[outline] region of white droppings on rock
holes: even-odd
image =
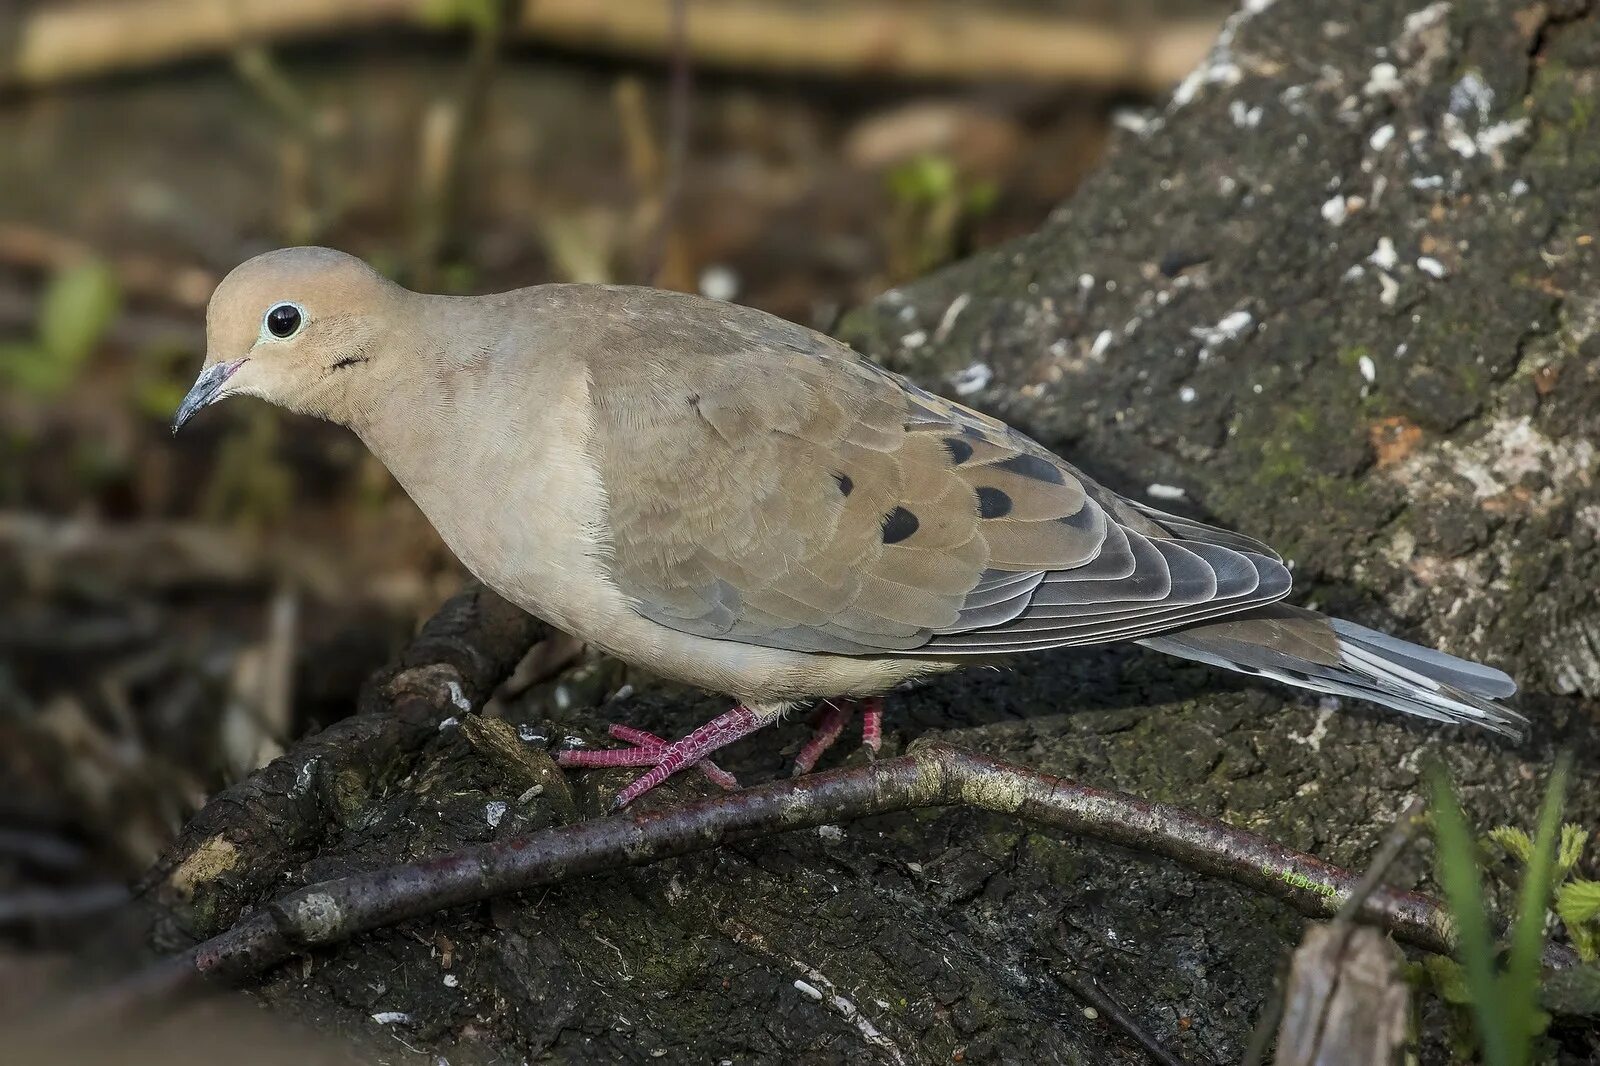
[[[1270,7],[1276,0],[1245,0],[1244,4],[1225,20],[1208,55],[1173,91],[1168,111],[1177,111],[1192,102],[1204,86],[1233,86],[1242,80],[1243,72],[1233,54],[1233,47],[1238,31],[1250,20]]]
[[[459,718],[452,716],[446,718],[439,723],[438,729],[441,733],[459,726]]]
[[[1102,358],[1114,340],[1114,332],[1107,329],[1101,331],[1096,337],[1090,348],[1089,355],[1096,359]]]
[[[1343,280],[1348,282],[1358,280],[1364,276],[1366,272],[1363,265],[1357,263],[1348,268],[1342,276]]]
[[[1445,115],[1441,121],[1441,128],[1446,145],[1464,158],[1473,158],[1479,153],[1475,139],[1467,133],[1461,120],[1458,115],[1451,113]]]
[[[1115,127],[1129,132],[1142,138],[1150,135],[1159,130],[1164,123],[1162,119],[1151,111],[1139,109],[1121,108],[1113,112],[1112,122]]]
[[[472,709],[471,701],[467,697],[461,684],[455,680],[449,680],[446,685],[451,704],[463,713],[469,713]]]
[[[969,304],[971,300],[971,293],[963,293],[957,296],[947,307],[935,330],[933,339],[936,343],[944,341],[950,333],[959,317]]]
[[[1190,335],[1201,340],[1209,347],[1225,342],[1237,339],[1245,334],[1254,323],[1253,314],[1244,310],[1237,310],[1225,316],[1215,326],[1190,328]]]
[[[1437,279],[1442,279],[1447,276],[1448,271],[1444,264],[1434,257],[1423,256],[1416,259],[1416,265],[1419,270]]]
[[[1178,396],[1181,402],[1187,404],[1194,402],[1197,397],[1197,391],[1191,386],[1185,385],[1180,388],[1178,392]]]
[[[821,1001],[823,997],[821,991],[811,984],[801,979],[796,979],[793,983],[793,987],[802,994],[815,1001]]]
[[[449,988],[456,988],[460,986],[459,978],[454,974],[445,974],[443,978],[443,984]]]
[[[980,392],[989,386],[993,379],[993,369],[984,363],[976,362],[950,376],[949,382],[959,396],[968,396]]]
[[[1368,261],[1382,270],[1393,270],[1398,263],[1398,256],[1392,239],[1386,236],[1379,239],[1375,249],[1368,257]]]
[[[710,299],[727,302],[735,299],[739,290],[739,277],[733,269],[723,264],[711,264],[704,268],[698,279],[698,286],[702,295]]]
[[[1337,194],[1322,204],[1320,213],[1324,220],[1334,226],[1339,226],[1345,221],[1349,213],[1349,208],[1346,198],[1341,194]]]
[[[485,809],[486,821],[490,827],[497,827],[503,819],[509,808],[506,802],[498,800],[487,802]]]
[[[1374,360],[1368,355],[1364,354],[1359,357],[1358,364],[1358,369],[1361,376],[1366,382],[1371,383],[1375,382],[1376,378],[1376,368]]]
[[[1493,157],[1507,144],[1522,137],[1529,129],[1529,119],[1525,117],[1513,120],[1503,121],[1480,129],[1474,138],[1475,145],[1480,153]]]
[[[394,1011],[378,1012],[371,1015],[371,1020],[380,1025],[389,1025],[394,1024],[409,1025],[413,1020],[412,1015],[406,1012]]]
[[[520,740],[525,743],[536,743],[541,742],[543,738],[532,724],[524,723],[517,726],[517,733]]]
[[[1145,488],[1146,495],[1154,499],[1169,500],[1178,500],[1186,497],[1186,490],[1180,487],[1159,483],[1152,483]]]
[[[1252,107],[1237,99],[1231,102],[1229,108],[1230,116],[1236,127],[1244,129],[1254,129],[1259,125],[1263,115],[1263,108],[1258,105]]]
[[[1373,132],[1369,138],[1368,144],[1372,151],[1381,152],[1391,143],[1395,136],[1396,131],[1393,124],[1385,124]]]
[[[1380,302],[1386,306],[1393,306],[1397,303],[1399,292],[1399,283],[1387,273],[1379,273],[1380,291]]]
[[[1363,88],[1364,95],[1371,97],[1389,96],[1397,93],[1402,87],[1398,69],[1393,63],[1381,62],[1371,68],[1367,81]]]
[[[1486,122],[1493,110],[1495,94],[1492,88],[1476,70],[1470,70],[1450,88],[1448,107],[1450,112],[1457,115],[1475,113],[1480,122]]]
[[[914,350],[921,347],[927,342],[928,336],[927,332],[923,330],[917,330],[904,335],[901,339],[901,346],[905,349],[910,350]]]
[[[310,787],[313,781],[315,769],[320,761],[320,755],[308,760],[297,769],[296,775],[295,794],[304,794]]]
[[[1530,184],[1524,179],[1519,178],[1514,180],[1509,189],[1509,195],[1514,199],[1526,195],[1530,190]]]
[[[845,831],[838,825],[826,824],[818,827],[818,835],[826,842],[833,844],[841,843],[845,838]]]
[[[1445,183],[1445,178],[1441,175],[1424,175],[1411,178],[1409,183],[1415,190],[1424,191],[1442,188]]]

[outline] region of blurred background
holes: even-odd
[[[204,307],[214,284],[237,262],[270,247],[317,242],[355,252],[411,287],[467,294],[554,281],[649,283],[739,301],[826,330],[846,308],[957,257],[1032,230],[1096,162],[1115,122],[1137,122],[1203,55],[1229,5],[1212,0],[685,0],[0,0],[0,783],[0,932],[13,951],[65,951],[89,917],[113,904],[205,796],[279,753],[290,740],[352,711],[359,685],[463,579],[458,566],[384,471],[348,433],[241,400],[207,411],[177,440],[167,427],[202,358]]]

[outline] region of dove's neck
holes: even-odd
[[[585,364],[570,355],[570,331],[583,328],[537,289],[481,298],[418,297],[414,311],[394,329],[395,372],[377,393],[367,415],[351,426],[398,480],[461,561],[481,579],[519,605],[571,630],[580,620],[562,617],[575,596],[562,585],[589,576],[605,502],[592,454],[594,421]]]

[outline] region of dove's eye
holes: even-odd
[[[280,303],[267,310],[264,322],[266,331],[272,336],[278,339],[288,339],[299,331],[304,321],[303,311],[296,305],[291,303]]]

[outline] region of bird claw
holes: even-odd
[[[813,736],[806,744],[796,758],[792,775],[797,777],[810,772],[825,752],[837,741],[852,711],[859,708],[862,713],[862,744],[871,759],[875,759],[881,747],[881,721],[883,702],[879,696],[854,700],[824,700],[815,723]]]
[[[575,768],[636,767],[657,767],[665,760],[672,744],[651,732],[620,724],[612,724],[608,730],[610,736],[632,746],[627,748],[596,750],[569,750],[558,753],[556,760],[559,766]],[[707,779],[725,790],[734,790],[740,787],[734,775],[722,769],[708,758],[701,758],[693,764]]]

